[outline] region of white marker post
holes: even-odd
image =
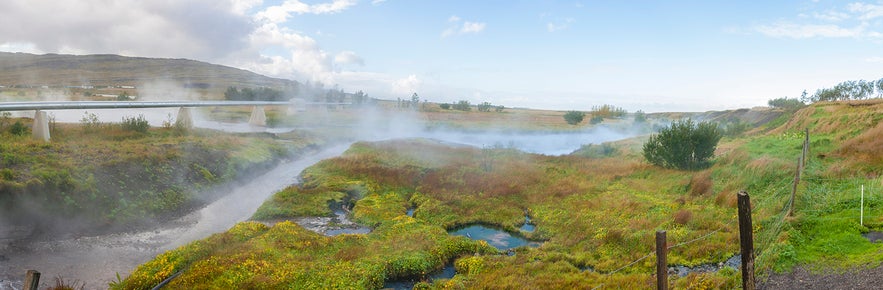
[[[861,197],[860,216],[860,225],[864,226],[863,225],[863,210],[864,192],[864,185],[862,185],[861,188]]]

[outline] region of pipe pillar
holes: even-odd
[[[267,118],[263,107],[261,106],[253,106],[251,115],[249,119],[249,124],[251,125],[264,127],[267,125],[266,120]]]
[[[189,129],[193,128],[193,123],[191,115],[191,108],[187,107],[180,107],[178,113],[175,123],[175,126],[180,128]]]
[[[33,139],[45,141],[47,142],[50,141],[50,135],[47,112],[42,111],[38,110],[35,112],[34,121],[32,127],[32,135]]]

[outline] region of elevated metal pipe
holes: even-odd
[[[36,110],[32,132],[33,137],[40,140],[49,141],[48,119],[45,112],[40,111],[45,110],[84,109],[113,109],[136,108],[153,108],[180,107],[179,114],[179,122],[192,126],[192,121],[190,117],[189,107],[243,106],[253,106],[253,110],[249,120],[252,125],[266,126],[266,117],[262,106],[284,106],[307,105],[349,105],[349,103],[328,103],[257,101],[131,101],[127,102],[123,101],[42,101],[40,102],[0,102],[0,111],[19,111]]]

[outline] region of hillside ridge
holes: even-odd
[[[169,81],[178,82],[187,87],[210,89],[225,89],[230,86],[245,87],[292,87],[300,85],[297,81],[266,76],[242,69],[194,60],[184,59],[133,57],[110,54],[99,54],[85,55],[10,53],[0,51],[0,86],[12,87],[105,86],[118,86],[122,85],[133,86],[153,81]]]

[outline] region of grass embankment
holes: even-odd
[[[169,252],[140,267],[117,288],[132,289],[146,288],[179,270],[185,273],[171,285],[186,288],[213,287],[376,288],[383,279],[419,275],[442,266],[446,258],[456,257],[457,276],[417,286],[436,288],[652,288],[654,284],[654,232],[668,230],[669,265],[692,265],[720,262],[738,252],[738,227],[736,223],[736,191],[747,190],[752,196],[758,272],[787,270],[796,265],[849,267],[880,264],[883,247],[863,239],[860,234],[869,228],[858,225],[859,184],[872,182],[880,173],[883,127],[878,126],[880,105],[818,104],[784,116],[741,137],[723,139],[713,166],[697,172],[660,169],[643,163],[640,152],[642,138],[586,148],[570,156],[554,157],[528,154],[506,149],[452,148],[429,141],[415,140],[355,144],[341,157],[326,160],[304,171],[304,184],[281,191],[257,211],[256,220],[330,214],[327,203],[354,200],[353,215],[358,222],[376,227],[372,234],[322,237],[285,222],[268,229],[253,223],[241,224],[231,231]],[[519,248],[514,256],[499,255],[463,240],[463,247],[437,255],[436,245],[450,242],[445,230],[472,223],[490,224],[516,233],[527,212],[538,229],[523,236],[546,241],[538,248]],[[741,274],[727,269],[713,273],[694,273],[684,277],[670,277],[671,286],[679,288],[735,288]],[[802,130],[810,127],[812,154],[799,189],[794,218],[784,216],[803,139]],[[866,197],[866,226],[879,227],[883,222],[883,198]],[[317,240],[325,242],[314,254],[289,245]],[[258,227],[254,235],[233,240],[240,228]],[[283,242],[267,242],[271,232],[289,231]],[[431,246],[398,252],[378,250],[406,248],[416,243]],[[404,216],[408,207],[415,208],[414,218]],[[273,275],[278,269],[291,270],[290,275]]]
[[[215,197],[199,193],[204,188],[274,164],[280,158],[293,155],[291,150],[310,145],[290,142],[285,145],[270,138],[254,136],[234,135],[199,129],[187,132],[173,128],[153,128],[144,133],[124,130],[118,125],[108,124],[94,125],[86,129],[80,124],[53,124],[51,142],[35,141],[27,134],[19,136],[11,134],[4,128],[0,142],[0,203],[7,218],[48,218],[47,222],[76,221],[85,223],[87,228],[97,225],[117,226],[135,223],[176,213]],[[30,119],[17,119],[8,123],[23,122],[30,129]]]
[[[883,125],[879,122],[883,117],[883,104],[878,100],[853,102],[821,103],[802,109],[770,134],[789,135],[808,127],[811,135],[811,151],[806,170],[802,176],[794,208],[794,216],[776,224],[779,228],[768,250],[759,255],[770,256],[770,268],[778,272],[787,271],[796,265],[819,271],[835,271],[858,267],[877,267],[883,260],[883,245],[869,242],[861,234],[873,230],[883,230],[883,199],[880,195],[883,186],[880,177],[883,172]],[[865,186],[864,209],[864,225],[860,224],[861,185]],[[788,144],[798,148],[799,141]]]

